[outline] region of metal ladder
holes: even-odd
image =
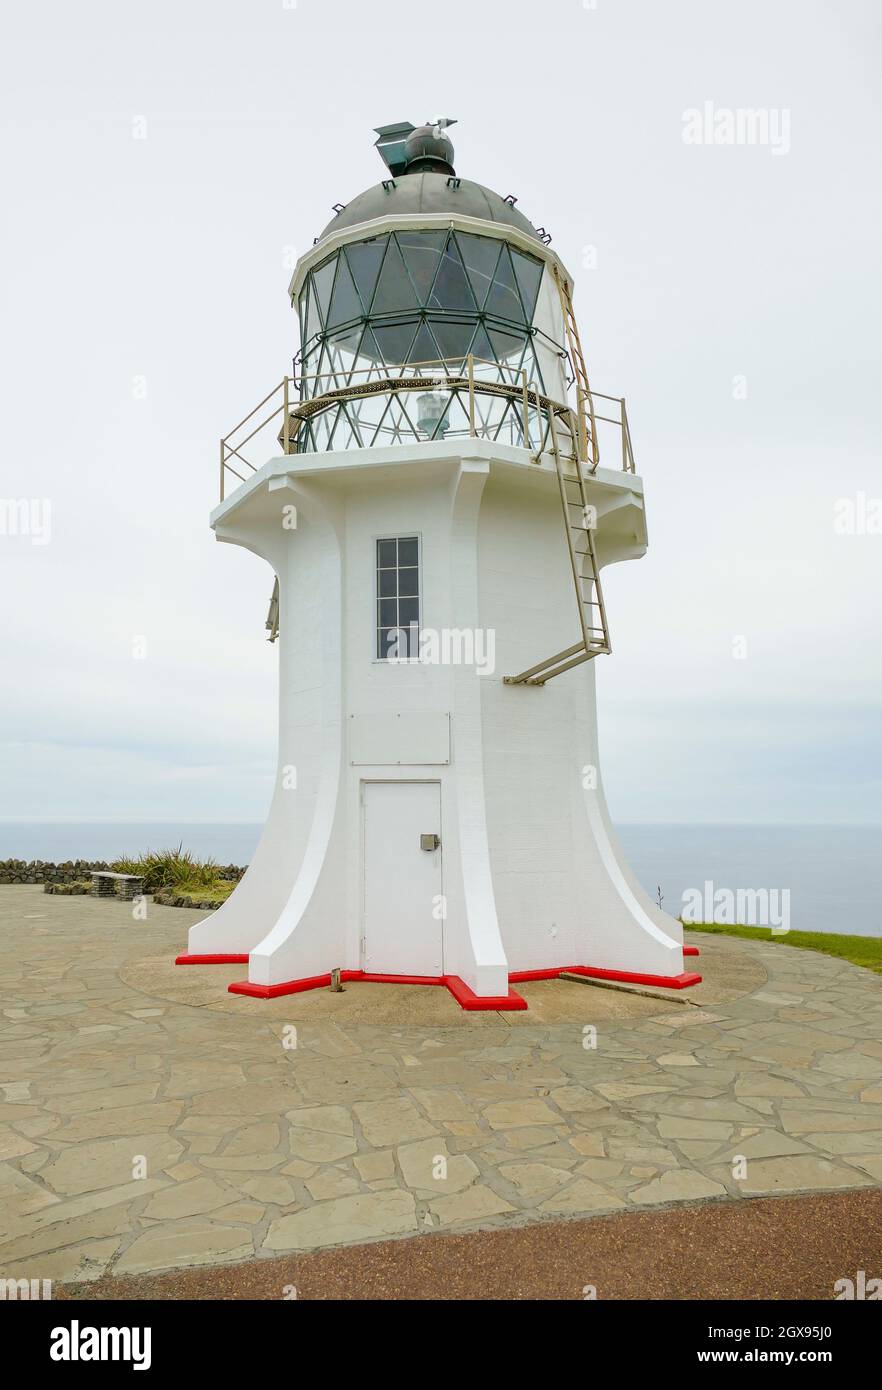
[[[559,488],[562,512],[582,633],[581,641],[517,675],[502,677],[505,684],[543,685],[555,676],[600,654],[609,654],[611,647],[593,535],[596,519],[595,509],[589,501],[582,465],[578,458],[574,458],[575,476],[565,472],[556,432],[555,412],[548,409],[549,433]]]
[[[587,368],[572,304],[571,292],[566,278],[561,276],[558,265],[553,261],[551,269],[559,294],[570,359],[573,369],[576,389],[579,456],[587,463],[592,474],[600,462],[592,395],[587,373]]]

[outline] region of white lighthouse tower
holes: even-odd
[[[277,782],[266,827],[249,869],[225,905],[191,929],[184,963],[247,960],[247,978],[231,989],[262,998],[319,986],[338,968],[344,977],[446,985],[465,1008],[524,1008],[517,981],[557,975],[562,970],[681,987],[700,978],[684,971],[682,925],[656,908],[629,871],[610,825],[599,774],[593,657],[611,651],[600,569],[645,553],[643,486],[635,473],[624,401],[591,392],[572,308],[572,279],[548,241],[507,198],[455,174],[447,120],[422,127],[401,124],[378,131],[387,177],[343,207],[297,264],[289,291],[300,315],[301,343],[294,370],[221,445],[221,500],[210,521],[219,539],[252,550],[269,564],[276,578],[268,625],[279,640],[279,746]]]

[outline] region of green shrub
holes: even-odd
[[[122,857],[111,866],[115,872],[142,875],[145,892],[153,892],[162,888],[172,887],[187,883],[209,886],[215,883],[217,876],[217,865],[211,857],[203,861],[196,860],[190,851],[184,851],[180,844],[176,849],[168,849],[157,851],[149,850],[137,858]]]

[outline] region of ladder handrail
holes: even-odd
[[[552,263],[552,274],[558,289],[569,353],[575,377],[579,431],[580,456],[589,463],[588,445],[590,441],[590,471],[595,471],[599,464],[599,451],[592,395],[583,350],[576,320],[568,280],[561,276],[557,263]],[[585,420],[586,406],[591,425]]]
[[[575,477],[565,473],[555,428],[555,415],[546,408],[546,413],[561,502],[561,507],[582,634],[581,641],[513,676],[502,677],[505,684],[543,685],[555,676],[600,654],[609,654],[611,647],[607,618],[589,513],[590,506],[583,466],[575,439]],[[572,500],[566,488],[573,483],[578,485],[579,501]],[[573,532],[585,538],[586,550],[576,549]],[[597,610],[599,623],[586,617],[587,607]],[[575,523],[570,513],[572,507],[580,510],[580,521]],[[587,583],[590,587],[590,595],[586,597],[583,587]],[[585,560],[589,571],[585,573]]]

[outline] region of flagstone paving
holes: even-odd
[[[522,987],[531,1009],[521,1014],[463,1014],[444,990],[367,984],[262,1002],[225,993],[244,967],[172,967],[194,913],[151,906],[146,921],[133,919],[131,905],[52,895],[24,886],[0,889],[0,1275],[65,1281],[223,1263],[435,1230],[462,1231],[707,1199],[871,1187],[882,1183],[882,979],[841,961],[786,946],[696,935],[706,981],[693,992],[701,1007],[554,981]]]

